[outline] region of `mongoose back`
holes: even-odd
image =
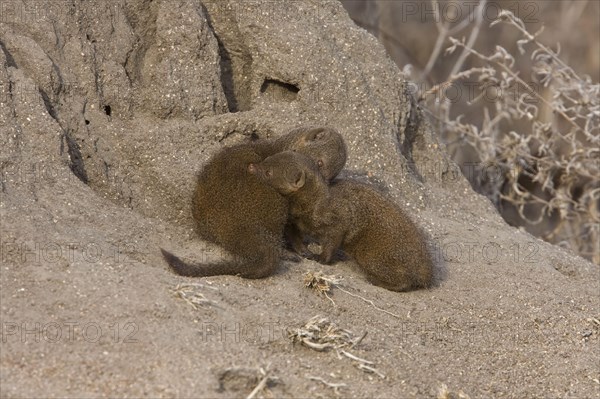
[[[424,236],[417,227],[403,211],[383,195],[367,185],[350,180],[339,180],[328,186],[311,159],[295,152],[286,151],[267,158],[255,168],[256,174],[289,199],[290,221],[296,224],[301,232],[314,236],[320,243],[323,250],[319,258],[324,263],[329,263],[338,247],[342,249],[354,258],[371,283],[393,291],[404,291],[431,286],[433,274],[433,262],[426,249]]]
[[[198,233],[203,239],[215,243],[235,255],[235,261],[206,264],[188,264],[161,248],[163,255],[175,273],[186,276],[239,275],[246,278],[261,278],[272,274],[277,267],[282,254],[283,236],[288,214],[288,204],[285,198],[253,173],[253,167],[269,156],[286,149],[292,149],[307,155],[321,166],[320,170],[326,180],[335,177],[343,167],[346,159],[346,147],[341,135],[331,128],[310,127],[296,129],[276,140],[267,140],[237,145],[225,148],[213,156],[198,175],[197,183],[192,202],[192,213],[197,223]]]

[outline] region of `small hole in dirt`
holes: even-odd
[[[86,125],[89,125],[90,123],[90,121],[86,119],[85,122]]]
[[[260,89],[261,93],[265,93],[266,91],[272,87],[277,87],[295,94],[299,92],[300,90],[298,87],[292,84],[287,83],[272,79],[266,79],[263,83],[263,84]]]
[[[264,98],[271,102],[280,102],[278,101],[290,102],[295,100],[300,89],[300,88],[292,84],[272,79],[266,79],[261,86],[260,91]]]
[[[105,105],[103,108],[105,113],[107,116],[111,116],[111,106],[109,105]]]

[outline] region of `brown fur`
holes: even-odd
[[[388,199],[371,187],[351,180],[339,180],[329,186],[321,176],[311,159],[297,153],[286,151],[267,158],[256,167],[256,174],[289,199],[290,221],[296,225],[300,232],[314,236],[320,243],[323,249],[319,259],[325,263],[329,263],[337,249],[341,248],[355,259],[371,283],[395,291],[404,291],[431,286],[433,274],[433,262],[426,249],[424,236],[405,213]]]
[[[204,239],[219,245],[236,256],[236,261],[207,264],[188,264],[167,251],[161,250],[166,261],[177,274],[188,276],[237,275],[247,278],[260,278],[273,274],[281,259],[284,230],[287,222],[288,208],[287,200],[253,173],[253,167],[269,156],[284,150],[291,149],[307,155],[321,166],[320,170],[326,180],[335,177],[343,167],[346,159],[346,148],[342,137],[333,128],[307,127],[294,130],[276,140],[242,144],[225,148],[210,159],[198,176],[197,184],[192,203],[192,212],[197,224],[199,234]],[[286,233],[297,251],[303,251],[303,243],[291,226]]]
[[[264,154],[264,158],[289,149],[305,155],[312,159],[318,166],[321,175],[328,181],[336,177],[343,168],[345,164],[347,156],[347,152],[345,143],[341,135],[334,129],[327,127],[301,127],[295,129],[273,141],[272,148]]]

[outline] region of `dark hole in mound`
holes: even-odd
[[[111,106],[109,105],[105,105],[103,108],[105,113],[107,116],[111,116]]]
[[[295,100],[300,89],[296,86],[292,84],[287,83],[272,79],[265,79],[261,87],[260,92],[265,95],[267,99],[273,102],[281,101],[290,102]]]

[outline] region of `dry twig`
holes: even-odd
[[[375,309],[400,319],[400,316],[377,306],[374,302],[359,295],[352,293],[341,287],[342,278],[331,275],[326,275],[320,271],[318,272],[306,272],[304,281],[305,287],[316,289],[318,293],[323,294],[330,300],[333,301],[328,295],[328,294],[334,286],[341,291],[349,295],[360,299],[374,307]]]
[[[339,388],[342,388],[347,386],[347,384],[343,383],[332,383],[328,382],[322,378],[321,377],[307,376],[308,379],[320,382],[327,386],[328,387],[333,389],[335,393],[335,394],[339,394]]]
[[[218,306],[215,302],[207,298],[199,289],[208,288],[215,290],[218,288],[203,285],[198,283],[186,283],[184,284],[179,284],[172,290],[175,296],[183,300],[195,309],[198,309],[206,305]]]

